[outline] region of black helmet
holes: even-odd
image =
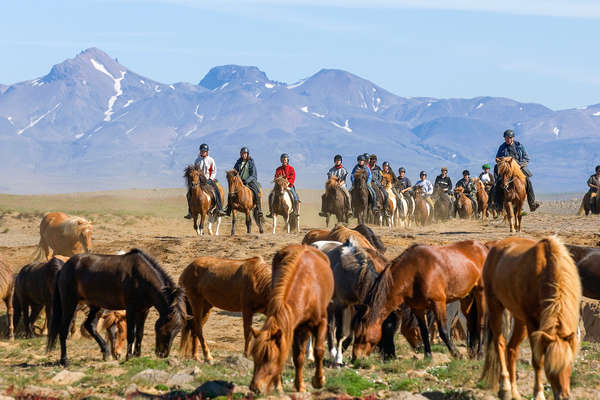
[[[425,175],[426,177],[427,175],[426,170],[425,172],[424,170],[420,172],[419,176]]]
[[[357,161],[366,161],[366,157],[365,156],[361,154],[362,155],[358,155],[357,157]]]
[[[199,150],[202,151],[209,151],[209,146],[205,143],[204,143],[200,145]]]
[[[285,158],[287,158],[289,161],[289,157],[287,153],[283,153],[282,155],[281,153],[280,160],[281,161]]]
[[[334,161],[340,160],[341,162],[342,160],[342,156],[339,154],[338,154],[334,156]]]
[[[399,171],[399,173],[403,172],[407,172],[406,171],[404,167],[400,167],[398,171]]]
[[[513,130],[509,129],[505,131],[504,130],[503,136],[506,137],[513,138],[515,135]]]
[[[248,148],[244,146],[244,147],[241,148],[240,153],[240,154],[244,153],[248,153],[249,155],[249,150]]]
[[[375,154],[371,154],[369,157],[369,159],[371,159],[377,161],[377,156]]]
[[[463,170],[462,174],[464,175],[462,176],[466,175],[470,175],[470,172],[467,170]]]
[[[390,165],[388,161],[384,161],[382,165],[382,167],[388,166],[389,168],[389,164]]]
[[[600,165],[599,165],[595,167],[595,171],[598,172],[600,169]]]

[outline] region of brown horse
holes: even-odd
[[[414,190],[415,190],[415,209],[414,213],[415,223],[418,225],[424,226],[431,222],[432,214],[431,206],[422,195],[422,191],[421,187],[416,186]]]
[[[341,224],[337,224],[332,230],[322,229],[314,229],[308,232],[303,238],[302,243],[308,245],[318,241],[327,241],[325,240],[344,242],[351,237],[354,237],[358,242],[361,247],[366,248],[374,249],[384,254],[386,251],[386,247],[378,236],[367,225],[361,224],[357,225],[355,228],[349,229],[345,227]]]
[[[496,159],[499,174],[502,176],[502,183],[501,187],[504,192],[503,207],[506,212],[510,228],[510,232],[521,231],[522,208],[526,198],[525,183],[526,185],[526,178],[517,162],[511,157],[501,157]]]
[[[473,204],[471,200],[466,196],[464,192],[464,188],[458,185],[454,190],[456,201],[456,211],[461,219],[467,219],[473,217]]]
[[[11,341],[14,340],[13,310],[14,277],[11,267],[0,258],[0,298],[4,301],[7,311],[7,318],[8,336]]]
[[[488,311],[488,338],[485,364],[482,375],[493,388],[497,388],[500,379],[499,396],[503,399],[520,399],[516,379],[516,368],[520,344],[528,334],[532,352],[532,364],[535,374],[533,399],[544,399],[542,377],[542,368],[550,382],[555,399],[570,399],[570,378],[578,344],[577,333],[581,295],[581,284],[576,267],[566,248],[554,236],[537,241],[525,238],[508,238],[499,242],[490,251],[485,264],[483,274]],[[506,308],[512,315],[514,324],[512,336],[507,348],[503,331],[502,316]]]
[[[124,353],[127,334],[126,313],[123,309],[116,311],[104,311],[98,320],[97,331],[104,331],[106,339],[109,343],[113,358],[119,360]],[[81,336],[87,338],[92,338],[85,327],[85,322],[81,324],[80,329]]]
[[[581,281],[583,292],[583,296],[600,301],[600,248],[570,245],[566,245],[577,267]]]
[[[474,179],[476,190],[476,195],[478,207],[478,213],[481,212],[481,219],[484,220],[488,217],[488,205],[489,197],[484,184],[478,177]],[[491,211],[495,214],[495,209]]]
[[[232,224],[231,235],[235,235],[236,211],[240,211],[244,213],[246,217],[245,222],[246,220],[247,233],[251,233],[251,214],[253,215],[256,223],[259,228],[259,232],[263,234],[262,219],[258,214],[258,210],[254,202],[252,192],[246,185],[244,185],[238,173],[235,169],[233,169],[226,172],[226,176],[228,183],[228,206],[230,207],[232,214]],[[258,201],[260,202],[262,198],[262,190],[259,190]]]
[[[252,330],[253,340],[251,344],[251,351],[254,362],[254,370],[250,389],[260,393],[268,392],[271,386],[275,386],[278,391],[282,390],[281,374],[291,346],[293,349],[293,359],[296,372],[294,386],[297,391],[305,391],[302,373],[304,363],[306,343],[311,334],[315,341],[315,374],[312,380],[313,388],[322,388],[326,380],[323,373],[324,340],[327,330],[327,308],[334,292],[334,279],[327,256],[315,248],[303,245],[291,244],[276,253],[272,262],[272,295],[267,308],[267,319],[260,331]]]
[[[340,183],[339,178],[331,174],[325,184],[325,192],[322,197],[323,205],[323,209],[326,215],[326,226],[329,226],[330,216],[335,215],[338,223],[341,222],[348,223],[349,203],[348,205],[346,196],[340,187]]]
[[[590,213],[595,214],[600,214],[600,196],[598,196],[598,193],[593,193],[589,191],[584,195],[578,214],[580,216],[585,214],[587,217]]]
[[[44,215],[40,224],[40,240],[37,249],[33,256],[34,261],[48,261],[52,255],[60,255],[69,257],[75,254],[92,251],[92,223],[84,218],[74,216],[70,216],[61,212],[49,212]]]
[[[358,169],[354,174],[353,186],[350,192],[351,194],[352,213],[357,219],[359,224],[363,224],[366,223],[369,205],[369,192],[367,186],[367,171]]]
[[[210,235],[213,235],[212,224],[216,220],[216,226],[215,235],[219,235],[219,229],[221,222],[221,217],[215,214],[215,207],[216,203],[214,197],[214,192],[207,179],[201,170],[199,164],[193,164],[186,167],[184,171],[184,177],[191,195],[188,200],[188,204],[193,220],[193,227],[198,235],[203,235],[204,224],[208,214],[208,230]],[[221,197],[223,197],[223,189],[219,184],[218,187]],[[200,222],[198,225],[198,216],[200,216]]]
[[[289,184],[288,180],[283,176],[276,176],[273,182],[274,186],[270,198],[273,217],[273,229],[272,233],[275,234],[277,221],[277,215],[281,215],[283,217],[288,235],[293,225],[299,232],[299,217],[293,213],[293,200],[291,195],[288,190]]]
[[[203,327],[208,318],[211,308],[216,307],[231,312],[242,312],[244,335],[244,355],[248,353],[248,343],[253,315],[258,312],[264,313],[270,297],[271,287],[271,269],[260,256],[243,260],[234,260],[209,257],[199,257],[184,269],[179,279],[180,286],[184,288],[188,303],[188,313],[193,315],[193,319],[187,322],[182,332],[180,350],[181,356],[192,357],[199,361],[198,346],[198,340],[202,348],[205,361],[210,363],[213,359],[203,335]]]
[[[364,306],[358,307],[358,311],[353,321],[355,340],[353,350],[353,359],[368,355],[374,345],[378,343],[381,337],[381,326],[385,318],[405,302],[416,315],[424,344],[426,357],[432,357],[427,326],[425,320],[426,311],[433,308],[440,335],[453,356],[458,357],[459,353],[446,330],[446,304],[460,299],[463,307],[469,317],[468,323],[470,334],[469,355],[474,356],[481,351],[480,333],[483,327],[485,306],[483,298],[483,286],[481,276],[481,269],[488,251],[487,247],[477,241],[464,241],[444,246],[412,245],[388,265],[380,275],[369,294]]]

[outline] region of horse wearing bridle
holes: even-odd
[[[251,212],[253,215],[256,223],[259,228],[259,232],[263,234],[262,219],[259,215],[257,207],[253,201],[252,191],[245,185],[243,183],[237,171],[234,169],[226,172],[226,176],[228,183],[228,204],[231,209],[232,223],[231,235],[233,236],[235,233],[236,211],[240,211],[244,213],[246,217],[245,222],[246,220],[247,233],[251,233]],[[262,190],[259,189],[259,192],[257,201],[260,202],[262,197]]]
[[[506,212],[510,228],[511,233],[515,231],[520,232],[521,228],[522,209],[526,198],[525,183],[526,185],[526,178],[517,162],[511,157],[500,157],[496,159],[498,167],[498,171],[501,176],[500,188],[504,191],[503,207]]]
[[[215,235],[218,235],[221,219],[215,212],[216,201],[213,195],[214,192],[210,186],[207,179],[200,169],[199,165],[198,164],[188,165],[184,171],[184,175],[190,194],[188,201],[190,211],[193,219],[194,229],[198,235],[203,235],[203,229],[205,220],[208,214],[208,226],[209,234],[213,235],[212,224],[215,220],[217,223]],[[220,195],[223,196],[223,188],[218,184]],[[196,223],[200,215],[200,224]]]
[[[289,184],[288,180],[283,176],[278,176],[273,180],[274,186],[271,193],[272,197],[273,229],[272,233],[275,234],[276,231],[277,215],[281,215],[285,221],[285,225],[287,229],[287,233],[290,233],[292,225],[296,226],[297,231],[299,231],[299,217],[293,215],[293,200],[288,190]]]

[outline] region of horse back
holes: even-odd
[[[577,268],[580,276],[583,289],[583,296],[597,300],[600,300],[600,251],[593,251],[590,252],[576,263]]]
[[[16,276],[15,281],[15,295],[22,300],[27,300],[28,303],[37,304],[45,304],[50,301],[53,293],[58,273],[64,264],[63,260],[53,257],[50,261],[46,262],[29,264],[23,267]]]

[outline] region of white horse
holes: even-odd
[[[292,224],[296,225],[297,232],[300,229],[299,216],[293,214],[293,200],[288,188],[288,182],[286,178],[281,176],[279,176],[274,179],[274,187],[269,197],[273,219],[273,229],[272,233],[275,235],[277,223],[277,215],[281,215],[285,222],[288,234],[290,233]]]

